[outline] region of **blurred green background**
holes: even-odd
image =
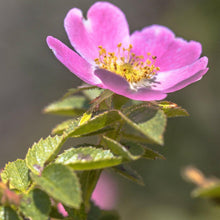
[[[220,68],[220,0],[145,0],[117,0],[111,1],[122,9],[126,14],[130,27],[131,32],[152,24],[161,24],[169,27],[178,35],[188,40],[195,40],[201,42],[203,46],[203,55],[209,56],[209,65],[210,69],[207,75],[199,82],[168,96],[167,100],[175,102],[188,110],[190,114],[190,118],[179,118],[169,120],[165,137],[165,146],[156,149],[163,153],[168,160],[162,161],[140,161],[132,165],[143,175],[146,186],[142,187],[116,176],[121,192],[118,203],[118,208],[123,220],[137,219],[142,220],[191,220],[220,219],[220,209],[210,202],[198,199],[190,199],[190,193],[194,186],[185,182],[181,176],[181,169],[187,165],[194,165],[209,175],[214,175],[220,177],[220,147],[219,130],[220,116],[219,112],[220,106],[220,76],[219,72]],[[68,10],[73,7],[81,8],[85,13],[95,1],[91,0],[39,0],[35,1],[17,0],[1,0],[0,5],[0,142],[1,149],[0,158],[0,166],[3,167],[6,162],[15,160],[18,156],[23,159],[28,148],[41,137],[46,137],[54,125],[63,119],[60,117],[43,115],[41,111],[44,106],[62,96],[67,89],[79,85],[80,81],[55,59],[45,42],[46,35],[53,35],[69,45],[63,26],[63,20]]]

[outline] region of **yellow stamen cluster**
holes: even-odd
[[[106,49],[101,46],[97,47],[99,48],[99,57],[94,60],[95,62],[99,67],[115,73],[121,76],[127,80],[131,85],[136,84],[142,80],[149,79],[153,77],[160,69],[160,68],[155,66],[155,64],[157,57],[155,56],[151,56],[151,54],[147,52],[147,58],[148,59],[144,60],[144,56],[137,56],[133,53],[131,52],[132,48],[132,44],[131,46],[130,44],[128,48],[123,48],[121,43],[120,42],[117,46],[117,52],[107,52]]]

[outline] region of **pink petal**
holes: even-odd
[[[87,16],[88,20],[84,20],[81,10],[74,8],[68,12],[64,22],[64,25],[70,41],[72,45],[76,50],[80,54],[87,60],[93,63],[94,59],[98,57],[98,46],[102,46],[110,52],[114,52],[120,42],[125,45],[129,45],[129,30],[126,18],[123,12],[118,8],[112,4],[107,2],[96,2],[89,10]]]
[[[60,62],[64,64],[68,69],[85,82],[89,84],[101,86],[101,81],[94,75],[93,71],[93,67],[86,61],[60,41],[57,39],[50,36],[48,36],[47,39],[47,43],[49,47],[54,53],[54,54]]]
[[[157,25],[153,25],[145,28],[141,31],[137,31],[132,34],[131,38],[131,42],[133,46],[133,51],[135,54],[142,55],[146,56],[147,52],[150,52],[152,56],[157,56],[156,66],[160,67],[160,71],[165,71],[179,68],[192,63],[200,57],[202,49],[200,43],[193,41],[188,42],[180,38],[176,38],[173,32],[169,29],[165,27]]]
[[[95,189],[92,195],[92,199],[96,205],[98,205],[101,209],[110,210],[114,208],[115,208],[117,201],[117,184],[113,177],[109,175],[106,173],[102,173],[97,184]]]
[[[143,88],[136,90],[138,91],[131,90],[129,85],[127,81],[123,78],[116,74],[102,69],[98,69],[96,70],[95,71],[95,75],[96,75],[102,80],[103,86],[106,89],[108,89],[118,94],[132,99],[135,100],[147,101],[158,100],[164,99],[167,95],[160,91],[155,91],[150,88]]]
[[[157,76],[156,77],[156,83],[154,84],[154,88],[155,90],[164,91],[165,93],[178,90],[190,84],[190,78],[197,74],[201,71],[206,70],[206,68],[208,63],[208,59],[207,57],[203,57],[201,58],[190,65],[182,67],[183,68],[168,71],[164,72],[159,72]],[[180,84],[183,86],[178,86],[176,85]],[[188,82],[186,83],[182,83],[183,81]],[[193,79],[191,83],[194,82]],[[176,89],[172,90],[174,89],[172,88],[178,88]]]
[[[171,42],[167,50],[162,56],[157,58],[156,66],[160,67],[160,71],[165,71],[180,68],[186,65],[188,65],[192,63],[200,57],[202,49],[201,44],[198,42],[192,41],[188,42],[180,38],[176,38],[175,41]]]
[[[205,74],[208,70],[208,68],[205,69],[200,71],[191,77],[181,82],[170,88],[166,90],[166,93],[170,93],[181,89],[201,79]]]
[[[170,43],[174,41],[175,36],[173,32],[169,29],[165,27],[158,25],[153,25],[142,29],[144,30],[134,32],[131,36],[131,43],[133,46],[133,52],[137,55],[141,55],[146,56],[148,52],[149,53],[154,56],[161,57],[167,50]]]
[[[57,208],[58,208],[58,212],[64,216],[62,217],[67,217],[68,215],[68,214],[65,209],[63,205],[60,203],[58,203]]]

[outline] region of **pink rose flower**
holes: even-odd
[[[114,209],[116,206],[117,201],[118,197],[117,190],[118,189],[116,181],[113,178],[113,177],[104,172],[102,172],[95,189],[93,192],[92,197],[92,199],[96,205],[100,207],[101,209],[108,210]]]
[[[207,71],[208,57],[200,57],[202,50],[201,43],[194,41],[186,41],[181,38],[177,38],[171,30],[166,27],[158,25],[154,25],[144,28],[140,31],[136,31],[130,35],[126,18],[123,12],[113,4],[106,2],[96,2],[89,10],[87,14],[87,19],[83,18],[82,11],[76,8],[71,9],[66,16],[64,23],[65,29],[70,41],[76,52],[71,49],[55,38],[48,36],[47,41],[48,45],[52,50],[59,61],[64,64],[67,68],[86,83],[110,90],[117,94],[125,96],[131,99],[145,101],[160,100],[165,98],[167,94],[181,89],[194,82],[199,81]]]

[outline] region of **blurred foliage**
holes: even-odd
[[[192,195],[194,197],[198,197],[207,198],[214,201],[220,205],[220,181],[218,178],[214,177],[208,177],[210,178],[205,177],[203,173],[199,170],[193,167],[186,167],[183,172],[183,177],[187,180],[193,183],[197,186],[197,188],[193,190]]]
[[[0,206],[4,209],[9,207],[14,208],[17,214],[16,218],[40,220],[44,220],[57,215],[58,211],[57,204],[61,203],[65,206],[68,213],[68,219],[75,219],[84,220],[93,215],[90,200],[101,173],[103,169],[115,167],[113,170],[121,174],[125,177],[139,184],[143,184],[142,178],[135,170],[131,172],[131,169],[125,169],[126,164],[141,159],[165,159],[163,155],[149,148],[149,145],[163,145],[163,137],[167,121],[166,114],[170,117],[181,116],[180,112],[186,112],[185,110],[177,106],[177,104],[168,102],[163,103],[159,102],[144,102],[140,101],[135,103],[131,100],[124,98],[124,102],[119,105],[117,99],[121,100],[121,96],[105,89],[96,97],[91,101],[91,105],[87,111],[81,115],[78,115],[71,120],[65,121],[55,127],[57,132],[58,130],[61,135],[49,136],[45,139],[42,138],[29,149],[27,154],[25,160],[18,159],[13,162],[9,162],[1,172],[0,185]],[[88,100],[82,95],[82,102],[75,103],[80,96],[74,96],[69,97],[57,101],[46,107],[44,112],[48,114],[53,114],[62,110],[62,115],[69,116],[69,112],[76,112],[75,109],[82,109],[84,102]],[[75,139],[84,136],[93,136],[97,141],[96,145],[84,142],[77,146],[70,147],[62,153],[60,153],[61,148],[68,139],[73,138]],[[104,213],[96,209],[97,213],[96,219],[120,219],[115,213]],[[89,87],[85,87],[87,90],[87,97],[93,97],[94,91]],[[82,93],[82,87],[74,90]],[[64,111],[66,104],[68,104],[68,111]],[[127,138],[132,135],[132,141]],[[129,131],[132,132],[129,136]],[[138,144],[141,142],[145,144]]]

